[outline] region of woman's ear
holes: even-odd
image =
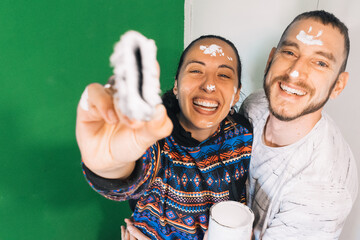
[[[232,107],[238,102],[240,98],[240,95],[241,85],[237,90],[235,94],[233,102],[231,107]]]
[[[174,95],[177,96],[178,92],[178,90],[177,79],[175,79],[173,90]]]
[[[348,72],[344,72],[340,73],[338,78],[332,91],[330,95],[331,100],[332,99],[335,99],[343,90],[348,82],[349,74]]]

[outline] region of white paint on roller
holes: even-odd
[[[86,87],[81,97],[79,104],[82,109],[86,111],[89,111],[88,95],[88,88]]]
[[[111,66],[114,66],[115,83],[113,88],[117,91],[114,94],[114,104],[120,111],[130,119],[146,121],[151,120],[155,111],[156,105],[161,103],[159,75],[157,65],[156,55],[157,49],[154,41],[145,37],[136,31],[129,31],[124,34],[114,48],[114,51],[110,58]],[[139,75],[135,51],[139,49],[141,56],[141,61],[142,67],[141,71],[143,77],[142,86],[139,86]]]

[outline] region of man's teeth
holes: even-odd
[[[287,93],[294,94],[301,96],[303,96],[307,93],[300,90],[294,89],[282,84],[280,84],[281,89],[287,92]]]
[[[202,107],[214,108],[218,107],[218,103],[214,102],[205,101],[199,100],[194,100],[194,104],[195,104]]]

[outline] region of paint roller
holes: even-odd
[[[110,57],[110,61],[114,73],[112,86],[114,102],[114,105],[125,115],[132,120],[149,121],[153,116],[156,105],[162,102],[160,95],[160,87],[159,76],[156,57],[157,49],[154,40],[148,39],[137,31],[129,31],[120,37],[120,41],[115,44],[114,51]]]

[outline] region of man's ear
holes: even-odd
[[[348,72],[341,72],[339,76],[331,93],[330,96],[331,99],[335,99],[343,90],[348,82],[349,74]]]
[[[273,60],[273,58],[277,49],[278,48],[273,47],[269,54],[266,66],[264,73],[265,73],[267,72],[272,60]]]
[[[176,96],[178,94],[178,90],[177,79],[175,79],[173,90],[174,95]]]

